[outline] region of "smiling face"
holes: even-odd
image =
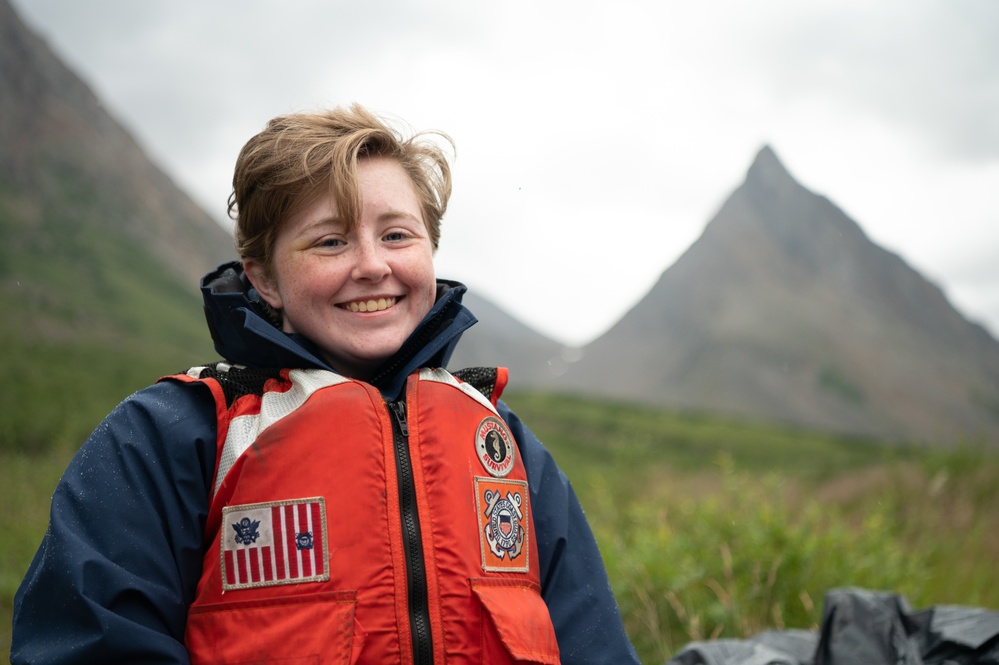
[[[287,218],[275,239],[270,268],[251,260],[243,261],[248,277],[263,299],[281,314],[283,331],[301,334],[319,347],[325,359],[340,373],[355,378],[366,378],[401,347],[432,307],[436,291],[432,246],[413,183],[400,164],[391,158],[375,157],[359,161],[357,179],[361,208],[352,230],[338,215],[334,199],[323,195]]]

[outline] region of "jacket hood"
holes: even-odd
[[[337,371],[322,359],[313,344],[300,335],[285,333],[270,320],[261,299],[246,276],[239,261],[224,263],[203,277],[201,286],[207,323],[217,352],[230,363],[265,368],[318,368]],[[420,367],[445,367],[462,333],[477,321],[475,317],[460,303],[466,287],[459,282],[437,279],[437,299],[431,310],[398,351],[379,368],[368,382],[376,386],[386,397],[393,398],[401,392],[407,376]]]

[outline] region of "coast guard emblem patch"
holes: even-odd
[[[477,456],[484,467],[492,476],[500,478],[508,475],[514,466],[516,445],[512,435],[502,420],[492,416],[483,419],[478,426],[476,432],[476,440]]]
[[[528,486],[525,481],[504,480],[476,476],[475,483],[479,522],[479,532],[483,571],[529,572],[528,540],[529,534],[529,513]]]
[[[220,552],[223,591],[329,580],[327,553],[325,500],[321,497],[230,506],[223,508],[223,514]]]

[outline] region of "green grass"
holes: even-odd
[[[511,395],[508,402],[544,441],[573,482],[601,548],[627,629],[644,663],[661,663],[690,640],[748,636],[769,628],[814,628],[820,620],[824,593],[835,587],[854,586],[902,593],[916,607],[957,604],[999,608],[994,562],[999,558],[999,538],[993,526],[999,503],[999,451],[968,445],[950,449],[886,445],[763,424],[679,414],[653,408],[536,394]]]
[[[813,628],[820,620],[823,594],[833,588],[850,585],[903,593],[915,608],[946,603],[999,608],[999,592],[993,562],[999,558],[999,538],[993,529],[999,504],[999,458],[994,452],[971,446],[948,449],[889,446],[768,425],[593,400],[533,394],[513,394],[508,402],[542,439],[572,479],[601,548],[629,635],[645,663],[661,663],[691,639],[747,636],[772,627]],[[50,495],[71,454],[72,445],[60,444],[38,452],[25,445],[11,445],[0,454],[0,566],[0,648],[8,646],[13,594],[45,529]],[[101,383],[100,389],[122,398],[125,394]]]
[[[56,484],[71,456],[67,451],[51,451],[43,458],[16,451],[0,451],[0,503],[4,508],[0,515],[0,621],[0,647],[5,658],[9,652],[14,594],[39,544],[47,524],[50,498]]]
[[[907,454],[904,449],[873,444],[869,441],[704,414],[678,413],[653,407],[536,393],[520,393],[508,397],[507,401],[553,452],[564,470],[578,484],[586,484],[595,476],[614,477],[610,484],[624,489],[645,485],[663,473],[706,469],[719,455],[729,455],[738,468],[752,472],[787,472],[815,481],[860,467],[902,458]]]

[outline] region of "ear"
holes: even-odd
[[[266,268],[262,264],[246,258],[243,262],[243,268],[249,280],[262,299],[272,308],[279,312],[282,308],[282,302],[277,284]]]

